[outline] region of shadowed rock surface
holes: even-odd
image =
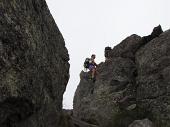
[[[170,30],[163,32],[160,25],[154,28],[153,32],[149,36],[141,37],[135,34],[128,37],[110,51],[109,52],[109,56],[105,62],[101,63],[97,69],[98,74],[96,78],[96,82],[94,84],[88,77],[90,73],[81,72],[80,76],[81,80],[78,86],[74,97],[73,110],[73,116],[78,118],[89,123],[91,123],[101,127],[126,127],[130,125],[134,120],[138,120],[147,118],[151,120],[156,127],[170,127],[170,115],[169,117],[170,109],[169,89],[170,77],[170,34]]]
[[[79,119],[74,117],[73,115],[73,111],[71,110],[63,110],[62,116],[61,117],[60,126],[63,127],[98,127],[98,126],[88,123]]]
[[[62,102],[63,94],[65,90],[69,77],[69,66],[68,62],[69,58],[67,50],[65,46],[64,40],[53,19],[50,13],[46,4],[45,0],[1,0],[0,3],[0,127],[59,127],[60,119],[60,113],[62,110]]]
[[[161,26],[155,27],[151,35],[143,37],[134,34],[125,39],[118,45],[113,48],[107,47],[105,50],[106,61],[100,64],[97,71],[98,73],[95,84],[89,79],[90,73],[81,72],[80,76],[81,80],[75,94],[74,100],[73,111],[62,111],[62,102],[63,96],[69,77],[69,58],[67,50],[65,46],[64,40],[53,19],[44,0],[1,0],[0,3],[0,127],[129,127],[152,127],[153,123],[157,127],[170,127],[170,87],[170,30],[163,32]]]

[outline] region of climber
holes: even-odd
[[[96,67],[98,66],[95,62],[94,60],[96,56],[95,54],[92,54],[90,59],[88,69],[91,71],[92,75],[91,76],[93,77],[91,77],[93,81],[94,83],[96,79]]]

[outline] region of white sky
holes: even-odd
[[[96,62],[98,63],[104,60],[104,49],[107,45],[113,47],[124,39],[132,34],[137,34],[141,36],[147,35],[151,33],[154,26],[161,24],[164,31],[170,28],[170,0],[46,0],[46,1],[55,20],[65,40],[67,49],[68,49],[70,57],[70,62],[71,66],[70,71],[70,79],[68,84],[67,89],[64,95],[63,108],[69,109],[72,108],[72,102],[74,94],[80,79],[79,76],[80,73],[83,68],[83,64],[86,57],[90,57],[92,53],[96,54]]]

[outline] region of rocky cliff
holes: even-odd
[[[62,109],[62,97],[66,87],[68,81],[69,75],[69,66],[68,62],[69,58],[67,50],[65,46],[64,40],[52,17],[46,4],[45,0],[1,0],[0,3],[0,127],[53,127],[60,126],[60,113]]]
[[[149,36],[141,37],[137,35],[132,35],[128,37],[108,52],[107,53],[107,58],[105,62],[101,63],[97,69],[97,74],[96,81],[94,84],[88,77],[90,73],[81,72],[80,76],[81,80],[77,88],[74,99],[73,110],[73,116],[78,118],[89,123],[102,127],[147,127],[170,127],[170,83],[170,30],[163,32],[161,26],[159,26],[154,28],[153,32]]]

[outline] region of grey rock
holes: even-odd
[[[169,108],[168,108],[170,103],[169,96],[169,86],[170,80],[169,76],[170,62],[170,33],[170,29],[162,34],[157,38],[154,39],[148,43],[143,47],[136,53],[136,62],[138,70],[137,83],[138,86],[137,91],[137,99],[140,104],[139,103],[140,108],[144,108],[148,110],[158,126],[169,126],[170,123]]]
[[[3,127],[55,127],[59,125],[60,119],[60,112],[62,112],[62,104],[63,94],[65,90],[69,77],[69,64],[68,62],[69,58],[67,50],[65,47],[64,39],[63,38],[53,19],[47,6],[45,0],[1,0],[0,3],[0,126]]]
[[[110,56],[113,57],[111,58],[118,57],[127,58],[134,59],[135,56],[134,55],[135,53],[138,49],[143,43],[142,38],[139,36],[134,34],[130,36],[125,39],[119,44],[113,48],[113,49]]]
[[[59,119],[61,119],[60,124],[61,127],[98,127],[98,126],[91,124],[88,123],[84,121],[82,121],[77,118],[73,117],[72,110],[63,110],[62,117]]]
[[[75,127],[100,127],[92,124],[90,124],[88,123],[77,119],[77,118],[72,117],[72,120]]]
[[[105,47],[105,50],[104,55],[107,61],[109,58],[110,60],[112,48],[110,47]]]
[[[146,119],[142,120],[135,120],[131,125],[130,123],[129,127],[154,127],[152,122],[150,120]]]
[[[88,74],[82,71],[81,76],[82,78],[78,87],[75,94],[73,106],[73,115],[81,120],[85,121],[89,123],[94,124],[98,126],[105,127],[116,126],[119,122],[117,124],[117,115],[119,115],[120,110],[118,104],[113,100],[116,98],[124,99],[122,98],[126,95],[125,94],[127,86],[133,86],[133,74],[135,70],[135,66],[134,62],[130,59],[118,57],[116,58],[101,64],[98,69],[98,74],[96,80],[95,84],[87,78],[84,78],[91,74]],[[131,105],[131,101],[129,104],[129,102],[126,104],[121,104],[122,108],[127,108],[125,107]],[[131,119],[130,122],[126,123],[126,125],[129,125],[132,121]],[[129,93],[129,96],[134,93],[132,92],[133,93]]]
[[[132,110],[136,108],[136,104],[133,104],[129,106],[125,109],[129,110]]]
[[[163,31],[160,25],[158,25],[158,26],[154,28],[152,33],[151,34],[151,35],[146,36],[142,37],[143,44],[145,44],[152,40],[153,39],[157,37],[161,34],[163,33]]]
[[[142,37],[135,35],[130,36],[124,40],[118,45],[113,48],[109,53],[110,56],[109,59],[99,65],[97,69],[97,73],[96,82],[94,83],[88,78],[90,74],[82,71],[80,75],[81,79],[76,91],[73,104],[73,116],[79,118],[79,119],[96,125],[102,127],[126,127],[131,124],[134,120],[147,118],[151,119],[154,124],[159,127],[168,127],[170,124],[170,115],[169,117],[170,106],[169,95],[170,89],[169,85],[170,81],[170,60],[169,62],[170,54],[170,30],[163,32],[161,26],[155,27],[150,36],[146,41],[146,37]]]

